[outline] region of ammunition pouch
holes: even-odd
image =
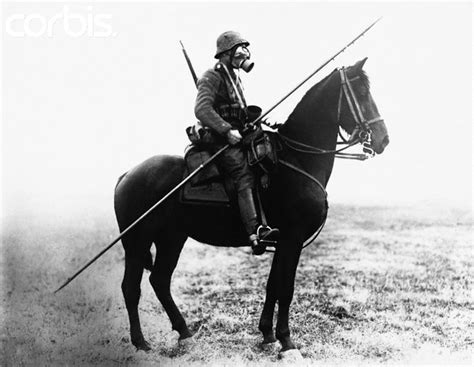
[[[226,121],[232,123],[238,122],[243,125],[255,121],[261,115],[262,111],[260,107],[253,105],[247,106],[246,109],[242,109],[238,103],[232,104],[224,104],[219,106],[216,110],[219,115]]]
[[[226,121],[232,123],[236,123],[243,124],[247,118],[247,114],[245,110],[241,108],[239,104],[235,103],[233,104],[222,104],[216,108],[216,112]]]
[[[234,128],[245,131],[247,126],[252,127],[262,133],[264,131],[259,127],[257,128],[252,126],[251,123],[260,117],[262,111],[260,107],[252,105],[247,107],[246,110],[240,108],[239,104],[235,103],[236,104],[224,104],[218,107],[216,111],[224,120],[232,124]],[[207,149],[214,144],[226,142],[219,135],[203,125],[198,121],[193,125],[186,127],[186,133],[190,142],[201,149]],[[244,137],[244,145],[249,145],[250,141],[247,134],[247,138]],[[250,135],[255,136],[251,132]]]

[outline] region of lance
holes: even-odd
[[[81,273],[86,269],[114,245],[127,233],[133,228],[155,209],[190,180],[194,176],[213,161],[227,149],[231,146],[227,144],[216,152],[213,156],[203,163],[195,170],[143,214],[121,233],[106,247],[58,288],[53,292],[56,293],[66,286]],[[333,56],[325,62],[287,94],[268,110],[251,123],[255,124],[260,121],[291,95],[325,66],[354,43],[378,22],[383,17],[380,17],[356,37]],[[180,42],[183,47],[183,52],[195,82],[197,84],[197,78],[191,63],[182,43]]]

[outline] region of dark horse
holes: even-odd
[[[266,289],[266,297],[259,325],[264,344],[280,341],[283,352],[299,353],[290,336],[289,323],[289,310],[293,295],[295,275],[303,244],[311,239],[326,217],[327,207],[325,187],[331,175],[339,127],[343,128],[348,134],[359,131],[371,134],[370,147],[376,154],[381,154],[389,141],[385,125],[370,94],[368,77],[362,69],[366,58],[352,66],[335,70],[309,90],[277,133],[284,143],[278,157],[290,165],[280,165],[270,178],[271,185],[262,197],[269,223],[280,229],[281,237],[273,259]],[[186,205],[179,200],[179,195],[174,195],[142,221],[122,239],[125,252],[125,271],[122,288],[129,317],[132,343],[139,349],[147,350],[151,348],[142,334],[138,311],[141,281],[144,268],[151,270],[150,283],[169,317],[173,329],[178,332],[180,341],[189,341],[192,335],[170,292],[170,281],[185,241],[189,236],[201,242],[217,246],[240,246],[246,244],[246,236],[235,210],[225,207]],[[185,164],[181,156],[154,156],[135,167],[120,178],[115,190],[115,210],[121,232],[183,179]],[[275,333],[273,329],[273,313],[278,301],[278,317]],[[156,258],[153,264],[150,251],[153,242],[156,247]]]

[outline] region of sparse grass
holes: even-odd
[[[119,244],[56,296],[51,293],[56,287],[108,243],[117,233],[115,222],[110,214],[80,217],[80,221],[47,221],[30,218],[8,222],[3,229],[2,270],[2,347],[3,365],[216,365],[267,365],[277,361],[276,352],[265,352],[258,347],[261,337],[257,328],[264,297],[265,286],[272,256],[251,257],[246,249],[215,248],[190,241],[185,247],[172,283],[176,301],[196,335],[197,347],[185,353],[176,346],[177,337],[144,275],[140,308],[144,333],[155,349],[150,353],[136,352],[129,342],[128,320],[120,288],[123,269],[123,252]],[[305,250],[300,261],[291,313],[292,334],[308,364],[405,364],[409,363],[468,364],[472,362],[473,329],[472,268],[472,217],[460,211],[428,212],[404,208],[394,208],[331,206],[327,226],[314,245]]]

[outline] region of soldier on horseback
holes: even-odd
[[[214,68],[207,70],[199,80],[197,85],[198,91],[195,107],[195,114],[203,126],[208,127],[216,138],[210,149],[216,151],[227,143],[232,145],[218,157],[217,163],[223,172],[232,179],[237,193],[237,199],[241,218],[248,235],[253,254],[259,255],[265,252],[267,241],[275,241],[279,234],[278,229],[272,229],[267,226],[261,226],[258,220],[253,190],[255,186],[255,177],[248,163],[242,140],[247,128],[248,118],[247,107],[240,78],[238,74],[239,68],[249,73],[254,64],[250,61],[249,42],[238,33],[233,31],[227,31],[218,37],[215,58],[219,60]]]

